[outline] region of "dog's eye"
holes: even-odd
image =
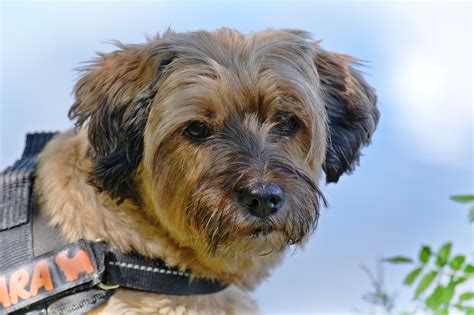
[[[280,135],[287,136],[294,134],[298,129],[300,125],[299,124],[296,118],[288,114],[283,114],[279,116],[278,117],[278,118],[275,132]]]
[[[211,131],[205,123],[201,122],[194,122],[189,125],[186,128],[183,133],[187,138],[193,141],[203,141],[207,140],[210,136],[211,135]]]

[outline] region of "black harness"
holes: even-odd
[[[58,231],[47,226],[47,218],[41,216],[37,208],[33,186],[36,157],[48,141],[53,137],[54,133],[27,134],[26,148],[20,160],[0,174],[0,313],[57,314],[83,313],[91,310],[103,303],[112,296],[116,288],[121,287],[149,292],[176,295],[190,295],[215,293],[225,289],[226,285],[203,278],[192,278],[189,272],[166,266],[162,260],[152,260],[135,253],[122,254],[111,246],[99,241],[80,240],[71,244],[62,244]]]

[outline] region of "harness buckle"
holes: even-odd
[[[114,290],[120,287],[120,285],[107,285],[101,282],[100,281],[97,285],[97,287],[103,290],[110,291],[110,290]]]

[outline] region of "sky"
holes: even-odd
[[[376,259],[401,254],[415,256],[422,243],[436,248],[446,241],[454,241],[454,251],[474,254],[474,234],[466,219],[466,207],[449,201],[449,195],[473,193],[472,30],[472,4],[468,2],[388,2],[206,1],[143,2],[131,1],[106,1],[40,2],[1,1],[0,169],[7,167],[20,157],[26,132],[39,131],[63,131],[73,127],[66,114],[73,101],[71,93],[81,63],[94,57],[94,52],[114,50],[109,40],[119,40],[125,43],[141,43],[147,36],[171,28],[177,31],[212,30],[225,26],[247,33],[270,28],[295,28],[310,31],[325,49],[349,54],[367,62],[363,70],[368,82],[376,88],[381,119],[370,146],[364,149],[360,165],[353,174],[343,176],[338,184],[320,185],[330,205],[323,209],[317,229],[305,248],[295,250],[253,294],[264,314],[347,314],[366,313],[372,309],[361,298],[371,287],[360,267],[362,263],[374,269]],[[390,292],[398,292],[397,308],[408,309],[410,294],[400,286],[408,267],[385,266],[385,285]]]

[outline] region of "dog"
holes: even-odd
[[[141,44],[127,45],[117,42],[117,50],[101,54],[82,69],[82,75],[74,88],[75,101],[68,114],[76,125],[75,129],[55,136],[39,155],[34,188],[38,197],[41,211],[68,243],[81,239],[105,241],[124,253],[134,251],[146,257],[163,259],[167,265],[191,271],[193,277],[212,279],[228,285],[223,291],[207,295],[179,296],[143,292],[118,288],[113,296],[94,311],[107,313],[144,312],[179,314],[189,313],[218,314],[256,313],[258,308],[248,293],[281,262],[289,245],[303,246],[316,227],[320,209],[325,201],[318,184],[324,172],[327,183],[337,182],[340,176],[353,170],[358,163],[361,149],[369,143],[379,118],[375,91],[364,79],[358,69],[359,61],[347,55],[326,51],[309,33],[298,30],[269,30],[246,35],[234,30],[223,28],[212,32],[202,31],[179,33],[170,30]]]

